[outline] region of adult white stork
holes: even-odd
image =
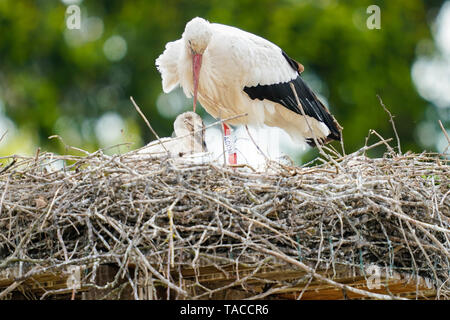
[[[234,27],[209,22],[202,18],[196,17],[187,23],[181,39],[167,43],[165,50],[156,60],[156,65],[162,76],[163,91],[167,93],[180,85],[188,97],[194,96],[194,112],[197,99],[210,115],[216,118],[226,119],[246,112],[248,116],[226,121],[232,125],[252,125],[257,127],[263,124],[284,129],[295,141],[306,142],[313,147],[315,144],[314,140],[324,143],[334,140],[340,140],[340,126],[326,108],[302,79],[303,66],[291,58],[279,47],[265,39]],[[297,102],[291,83],[295,88],[301,107]]]

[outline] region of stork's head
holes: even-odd
[[[183,38],[185,42],[187,48],[188,54],[192,55],[193,71],[194,95],[193,109],[195,113],[195,111],[197,96],[199,77],[202,61],[202,56],[208,45],[212,35],[209,25],[208,21],[200,17],[196,17],[187,23],[183,34]]]
[[[186,24],[185,30],[182,36],[188,48],[192,54],[203,54],[207,47],[211,38],[212,34],[210,28],[210,23],[206,20],[199,17],[194,18]]]
[[[190,150],[194,153],[208,151],[206,150],[205,135],[205,127],[203,122],[200,116],[194,112],[186,112],[179,115],[176,119],[174,123],[174,127],[175,135],[178,137],[187,136],[182,139],[189,145]]]

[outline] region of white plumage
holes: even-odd
[[[156,61],[156,65],[162,76],[163,91],[167,93],[180,84],[188,98],[194,95],[194,112],[197,97],[201,104],[212,117],[223,119],[245,113],[249,115],[228,121],[231,125],[249,124],[257,127],[263,124],[282,128],[295,140],[314,145],[313,138],[322,143],[340,139],[340,127],[325,107],[303,81],[300,74],[303,70],[303,66],[286,55],[279,47],[267,40],[234,27],[209,22],[197,17],[188,22],[181,39],[168,43],[164,51]],[[302,107],[300,109],[289,84],[294,83]]]
[[[167,154],[168,151],[170,157],[183,157],[190,154],[201,153],[207,151],[205,140],[205,129],[204,124],[200,116],[193,112],[186,112],[178,115],[174,123],[174,131],[175,137],[172,138],[166,137],[151,142],[140,149],[137,153],[142,155],[145,154],[155,155],[160,154]]]

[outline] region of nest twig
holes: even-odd
[[[395,154],[391,149],[383,158],[372,159],[365,156],[369,145],[356,152],[345,156],[334,153],[320,165],[302,168],[272,164],[269,171],[260,173],[250,172],[244,168],[231,168],[211,163],[194,164],[161,156],[138,156],[133,152],[109,157],[100,151],[83,156],[57,155],[42,152],[33,157],[20,156],[2,157],[8,163],[0,174],[0,276],[13,268],[20,268],[14,282],[0,293],[4,297],[26,280],[40,273],[64,271],[68,266],[89,265],[91,272],[82,277],[83,286],[102,290],[114,288],[121,292],[126,285],[131,288],[134,298],[139,298],[139,286],[142,282],[136,275],[143,275],[145,283],[157,283],[166,290],[152,292],[153,299],[166,297],[201,299],[219,292],[257,281],[265,283],[269,289],[255,291],[247,298],[263,298],[296,286],[299,282],[280,279],[261,279],[257,272],[275,265],[305,271],[308,285],[313,279],[343,290],[371,298],[401,298],[393,294],[374,293],[337,281],[333,276],[338,266],[344,266],[350,270],[361,270],[370,265],[377,265],[387,270],[429,278],[438,292],[437,298],[448,299],[450,292],[449,269],[450,227],[450,167],[446,158],[436,154]],[[198,279],[183,281],[183,270],[190,268],[198,275],[202,267],[211,266],[224,270],[225,265],[245,266],[253,271],[222,286],[210,287]],[[98,266],[113,262],[119,269],[116,276],[103,286],[94,281]],[[51,170],[51,163],[64,162],[63,170]],[[135,266],[134,276],[127,271],[131,263]],[[52,292],[46,292],[41,298],[51,296]],[[385,139],[374,145],[387,144]]]

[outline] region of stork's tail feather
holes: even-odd
[[[316,138],[317,142],[321,145],[323,145],[335,140],[338,141],[340,141],[341,137],[339,133],[339,136],[338,136],[334,134],[330,134],[325,138]],[[317,146],[315,141],[314,138],[307,138],[305,140],[308,145],[312,147],[316,147]]]
[[[300,115],[304,114],[317,121],[309,124],[315,127],[322,125],[327,128],[324,130],[313,129],[316,134],[317,138],[321,138],[320,144],[323,144],[335,140],[341,140],[341,127],[326,107],[317,97],[304,81],[299,74],[296,79],[286,82],[267,85],[259,85],[251,87],[245,87],[244,90],[252,100],[256,99],[261,100],[266,99],[279,104]],[[315,146],[314,139],[310,136],[306,136],[306,142],[310,145]],[[298,97],[300,105],[297,104]]]
[[[330,114],[333,119],[333,123],[335,126],[335,130],[331,131],[329,135],[325,137],[316,137],[317,142],[321,145],[323,145],[329,143],[333,141],[340,141],[341,139],[341,132],[343,128],[338,123],[331,114]],[[316,141],[312,138],[310,137],[305,139],[305,140],[308,145],[312,147],[316,147]]]
[[[325,138],[321,140],[323,141],[318,141],[322,144],[326,144],[334,140],[339,141],[341,140],[341,136],[343,127],[339,124],[335,118],[329,111],[327,107],[314,95],[314,96],[321,105],[326,112],[328,116],[330,121],[326,124],[330,130],[330,134]],[[313,145],[311,145],[308,141],[308,145],[315,146],[315,144],[313,140]]]
[[[316,95],[303,80],[299,75],[293,82],[294,86],[299,98],[301,104],[306,114],[325,124],[328,128],[330,132],[327,136],[322,138],[319,142],[323,144],[327,143],[333,140],[341,140],[341,132],[342,128],[333,116],[328,109],[320,100]],[[314,139],[311,137],[307,137],[312,141],[311,143],[307,141],[308,144],[315,146]]]

